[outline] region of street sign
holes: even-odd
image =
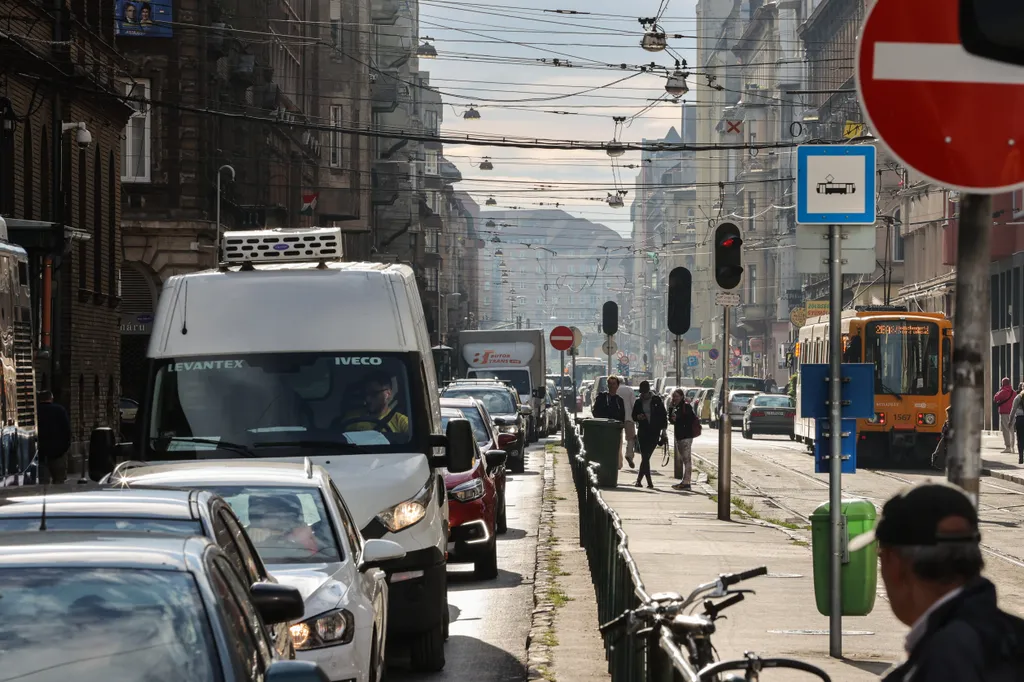
[[[602,352],[607,355],[611,355],[616,353],[618,349],[615,339],[609,336],[602,345]]]
[[[855,419],[842,419],[841,448],[841,473],[846,474],[856,474],[856,452],[857,434],[856,427],[857,423]],[[830,473],[830,431],[827,419],[818,419],[816,424],[814,447],[815,473]]]
[[[871,130],[902,164],[910,166],[937,184],[959,190],[986,193],[1001,193],[1024,183],[1024,166],[1018,146],[1024,141],[1024,117],[1018,116],[1018,105],[1024,98],[1024,67],[1007,65],[969,54],[960,43],[959,0],[879,0],[868,10],[857,45],[855,80],[859,99]]]
[[[841,368],[841,419],[873,418],[875,412],[875,392],[874,365],[870,363],[842,363]],[[800,418],[812,418],[826,423],[829,416],[829,364],[805,364],[800,366],[801,378],[801,411]]]
[[[708,356],[712,361],[717,360],[720,356],[719,350],[716,348],[711,348],[708,352]]]
[[[699,363],[698,358],[690,355],[687,359],[687,367],[697,367]]]
[[[753,356],[753,360],[756,362],[760,362],[762,359],[762,352],[757,351],[752,354]]]
[[[574,326],[570,327],[574,338],[572,348],[577,349],[582,343],[583,337],[582,333],[579,329]]]
[[[876,231],[874,225],[845,225],[839,227],[842,240],[841,257],[843,273],[851,274],[872,274],[876,269]],[[804,225],[797,232],[797,270],[802,274],[828,274],[828,247],[828,225]]]
[[[564,326],[556,326],[550,334],[549,339],[551,345],[555,350],[562,351],[566,351],[573,347],[574,337],[572,330],[568,327]]]
[[[742,354],[742,366],[748,367],[752,365],[752,358],[750,354]]]
[[[715,347],[713,343],[707,342],[700,342],[697,347],[698,351],[702,352],[711,350]]]
[[[740,305],[740,299],[739,294],[735,293],[721,292],[716,293],[716,305],[727,306],[734,307]]]
[[[799,328],[803,326],[807,319],[807,310],[803,307],[792,308],[790,315],[790,321],[794,326]]]
[[[797,207],[796,222],[800,224],[873,225],[876,217],[875,188],[876,152],[874,145],[799,145],[797,149]]]

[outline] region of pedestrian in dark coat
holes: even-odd
[[[71,427],[68,414],[64,407],[54,402],[52,393],[48,390],[39,392],[37,411],[39,464],[44,482],[57,483],[64,483],[67,477],[68,461],[67,455],[71,444]]]
[[[649,381],[642,381],[639,386],[640,396],[634,403],[633,412],[633,418],[637,426],[637,442],[641,456],[641,464],[639,468],[636,487],[642,487],[643,480],[646,476],[647,488],[654,489],[651,475],[650,460],[662,437],[663,431],[667,428],[668,424],[666,409],[660,397],[651,393]]]

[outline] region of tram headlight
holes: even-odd
[[[872,418],[867,419],[868,423],[872,424],[885,425],[886,421],[885,413],[875,413]]]
[[[934,413],[918,413],[918,425],[924,425],[931,426],[936,423],[936,418]]]

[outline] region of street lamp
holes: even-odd
[[[230,173],[232,183],[236,176],[234,168],[230,165],[225,164],[220,167],[217,172],[216,210],[216,249],[215,251],[218,263],[221,261],[221,185],[222,172],[227,169]]]
[[[668,94],[674,98],[678,98],[687,94],[689,90],[686,80],[689,73],[680,69],[680,62],[677,60],[675,71],[666,79],[665,89]],[[685,66],[685,60],[682,65]]]
[[[624,145],[620,142],[616,140],[611,140],[606,144],[605,149],[608,156],[614,158],[622,156],[626,150]]]
[[[428,36],[425,36],[422,43],[417,48],[416,55],[421,58],[432,59],[438,56],[437,49],[430,43],[433,39]]]
[[[497,204],[496,199],[492,196],[486,200],[485,205],[489,206],[493,206]]]
[[[493,170],[493,165],[490,160],[489,157],[485,157],[479,166],[480,170],[487,171]]]
[[[464,112],[463,117],[466,120],[478,120],[482,117],[479,112],[475,107],[475,105],[470,105],[468,109]]]

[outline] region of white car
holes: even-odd
[[[297,659],[313,661],[325,671],[331,680],[355,680],[359,682],[379,682],[384,670],[388,604],[388,580],[383,568],[390,562],[405,558],[405,550],[393,541],[382,539],[364,540],[346,504],[326,471],[308,460],[303,464],[267,461],[206,461],[153,465],[129,463],[118,468],[110,477],[111,483],[133,487],[198,488],[215,492],[227,501],[238,516],[269,571],[280,583],[297,588],[305,601],[305,617],[290,627]]]

